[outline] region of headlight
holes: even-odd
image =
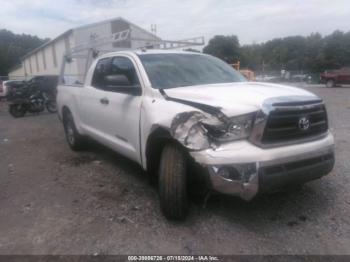
[[[222,142],[232,141],[237,140],[244,139],[248,138],[251,132],[255,115],[257,113],[252,113],[248,114],[230,118],[229,122],[224,124],[218,125],[211,125],[203,123],[204,126],[207,130],[209,135],[215,140]]]

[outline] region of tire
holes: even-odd
[[[330,79],[331,80],[327,80],[326,85],[327,88],[332,88],[336,85],[335,84],[334,80]]]
[[[67,142],[70,148],[74,151],[80,151],[86,148],[85,138],[79,134],[76,128],[73,117],[71,113],[66,113],[63,120],[64,128]]]
[[[163,149],[161,156],[159,168],[159,186],[160,206],[163,213],[168,219],[176,220],[180,220],[185,218],[187,214],[188,210],[187,178],[187,159],[186,154],[182,151],[180,147],[175,144],[167,144]]]
[[[56,113],[57,111],[57,107],[56,102],[52,101],[48,101],[50,102],[47,102],[46,107],[47,111],[51,113]]]
[[[15,118],[23,117],[25,115],[26,111],[26,109],[20,104],[13,104],[15,105],[10,105],[9,108],[9,113]]]

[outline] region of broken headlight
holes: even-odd
[[[203,123],[204,126],[207,130],[209,136],[216,140],[220,142],[234,141],[235,140],[245,139],[249,137],[251,132],[255,116],[256,113],[252,113],[248,114],[242,115],[236,117],[230,118],[228,122],[218,125],[211,125]]]

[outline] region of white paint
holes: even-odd
[[[99,90],[90,85],[97,60],[91,67],[86,78],[86,85],[82,87],[59,86],[57,100],[60,118],[62,118],[62,110],[65,106],[69,108],[73,115],[78,131],[82,134],[89,135],[98,141],[142,165],[146,170],[146,144],[155,127],[162,127],[170,131],[173,119],[181,113],[197,111],[202,113],[200,109],[179,103],[168,101],[160,94],[159,90],[152,88],[144,68],[137,55],[138,52],[118,52],[106,54],[100,58],[119,56],[127,57],[133,61],[141,83],[142,91],[142,96],[135,96]],[[318,97],[308,92],[297,88],[279,85],[246,82],[247,83],[219,84],[215,85],[186,87],[165,90],[169,96],[221,107],[228,117],[232,117],[256,111],[262,109],[263,102],[270,98],[281,97],[294,98],[297,102],[299,97],[308,97],[312,100]],[[218,163],[227,163],[254,162],[260,160],[275,160],[281,157],[298,154],[306,150],[310,152],[334,145],[333,137],[329,134],[327,138],[314,141],[309,143],[299,144],[266,150],[253,145],[247,141],[226,142],[218,148],[211,148],[192,155],[203,164],[215,163],[213,159]],[[111,103],[107,106],[100,103],[100,98],[107,98]],[[238,150],[242,154],[235,154]]]

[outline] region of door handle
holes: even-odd
[[[109,100],[106,98],[101,98],[100,101],[100,103],[104,105],[108,105],[109,104]]]

